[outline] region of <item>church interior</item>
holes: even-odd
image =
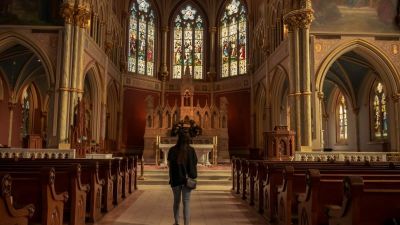
[[[0,0],[0,125],[0,172],[3,194],[0,200],[0,215],[14,223],[3,223],[0,216],[0,224],[59,224],[70,218],[69,224],[83,224],[116,217],[115,205],[133,203],[130,195],[137,195],[144,169],[166,169],[168,149],[176,143],[176,137],[171,137],[171,128],[178,122],[197,124],[203,132],[192,141],[202,170],[224,168],[229,171],[229,201],[250,206],[255,214],[246,224],[329,224],[379,224],[399,224],[400,212],[397,202],[400,196],[400,145],[400,2],[395,0],[88,0]],[[55,187],[58,200],[45,200],[52,207],[44,209],[40,199],[25,197],[36,191],[50,199]],[[367,219],[359,217],[373,208],[369,202],[383,198],[387,204]],[[63,186],[73,186],[77,181],[79,190],[61,192]],[[32,190],[26,189],[26,182],[43,183]],[[132,222],[106,222],[101,224],[136,225]],[[202,221],[202,224],[226,224],[218,220]],[[194,198],[202,202],[208,195],[196,194]],[[102,183],[91,179],[94,173],[103,178]],[[123,175],[112,178],[105,174],[114,174],[114,169]],[[217,211],[228,219],[236,218],[223,211]],[[142,224],[171,224],[162,220]],[[25,211],[14,212],[18,207]],[[44,186],[43,179],[50,183]]]

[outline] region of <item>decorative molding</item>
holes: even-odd
[[[295,10],[288,13],[284,16],[284,23],[288,26],[289,30],[293,30],[295,28],[299,28],[304,29],[309,28],[311,24],[314,19],[314,11],[310,8],[304,8],[306,9]]]
[[[64,19],[65,23],[70,24],[72,24],[74,15],[74,5],[68,2],[66,2],[61,5],[60,14],[63,19]]]

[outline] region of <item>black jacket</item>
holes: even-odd
[[[186,152],[187,154],[186,160],[187,158],[185,165],[177,163],[177,156],[178,151],[177,146],[172,146],[174,147],[171,147],[168,153],[169,173],[170,180],[169,182],[171,186],[172,187],[173,187],[185,184],[186,180],[186,174],[188,175],[187,176],[194,179],[197,178],[197,162],[198,162],[195,150],[191,147],[190,146]]]

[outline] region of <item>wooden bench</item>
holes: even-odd
[[[341,205],[342,201],[343,185],[343,175],[337,174],[321,174],[319,170],[311,169],[306,173],[306,192],[299,195],[298,198],[299,225],[311,225],[328,224],[328,217],[324,209],[324,205]],[[381,184],[385,184],[387,188],[400,188],[400,175],[363,174],[363,176],[365,187],[370,188],[382,188]]]
[[[84,225],[86,220],[86,203],[87,195],[90,189],[90,186],[86,184],[82,184],[81,179],[81,168],[80,164],[59,164],[57,165],[51,165],[55,170],[55,175],[63,178],[56,181],[54,185],[56,190],[64,192],[68,192],[70,197],[66,203],[64,207],[64,219],[68,218],[71,225]],[[37,163],[33,164],[30,163],[26,164],[18,162],[12,162],[8,163],[2,163],[0,166],[0,171],[6,171],[13,175],[15,171],[21,174],[27,171],[39,171],[44,166]]]
[[[327,206],[327,211],[329,218],[329,224],[340,225],[372,225],[383,224],[393,218],[400,218],[400,188],[393,188],[394,181],[381,182],[380,180],[373,188],[373,184],[369,184],[370,188],[365,188],[366,184],[362,177],[356,176],[352,176],[344,178],[343,200],[341,206]]]
[[[304,202],[305,200],[305,195],[300,195],[299,199],[296,197],[301,193],[306,192],[306,172],[298,167],[296,171],[293,166],[286,166],[283,175],[283,184],[278,187],[277,203],[279,223],[289,225],[298,220],[298,216],[304,217],[305,212],[303,207],[300,207],[300,215],[298,211],[297,201]],[[338,186],[343,177],[354,174],[362,176],[368,179],[400,179],[400,170],[392,170],[388,167],[383,167],[379,166],[375,167],[363,166],[365,167],[349,167],[339,168],[321,167],[319,170],[323,179],[328,181],[329,185],[326,185],[328,191],[323,190],[325,194],[329,194],[328,190],[332,191]],[[336,180],[336,185],[331,181],[328,180]],[[326,199],[332,200],[330,197]],[[336,190],[340,192],[340,189]],[[332,185],[328,188],[327,186]]]
[[[29,204],[18,209],[14,208],[13,199],[11,192],[12,188],[12,177],[8,174],[0,174],[1,185],[0,208],[0,225],[28,225],[28,221],[33,215],[35,211],[35,208],[33,204]]]
[[[21,172],[4,172],[0,171],[3,175],[7,173],[12,177],[12,185],[11,194],[13,197],[13,204],[15,208],[21,208],[31,204],[35,205],[35,210],[30,220],[29,224],[40,224],[44,225],[63,224],[63,217],[64,207],[69,198],[67,191],[57,195],[55,188],[55,183],[56,173],[54,168],[44,168],[39,171],[35,171],[29,170]],[[1,223],[14,225],[12,220],[9,221],[2,218]]]

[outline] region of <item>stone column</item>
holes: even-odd
[[[215,60],[216,52],[216,35],[217,29],[216,27],[212,27],[209,29],[210,37],[210,62],[209,60],[210,66],[210,70],[207,74],[209,79],[211,83],[210,102],[210,106],[214,105],[214,82],[216,78],[216,58]]]
[[[66,2],[61,7],[61,15],[64,19],[65,22],[64,29],[63,57],[62,55],[63,60],[61,76],[61,80],[59,89],[60,95],[60,108],[59,112],[58,129],[58,133],[59,137],[58,142],[60,148],[64,148],[62,145],[69,143],[68,132],[69,134],[69,113],[69,104],[68,100],[70,95],[70,88],[71,70],[70,72],[71,60],[70,62],[71,56],[72,31],[72,26],[74,10],[74,5],[70,3]]]
[[[301,48],[300,65],[302,69],[301,72],[302,86],[301,90],[302,94],[302,105],[304,114],[302,115],[303,123],[302,127],[304,128],[303,132],[303,136],[302,145],[307,146],[311,148],[312,142],[312,132],[311,99],[311,82],[310,59],[310,45],[309,47],[310,39],[309,30],[313,17],[313,12],[310,8],[310,10],[304,10],[301,15],[301,20],[299,32],[300,32]]]
[[[289,30],[288,36],[289,38],[289,52],[290,68],[289,75],[294,83],[290,94],[289,95],[291,99],[291,105],[292,109],[291,111],[294,115],[294,123],[292,123],[294,126],[296,140],[295,141],[296,145],[295,150],[297,151],[301,151],[301,132],[300,109],[300,94],[299,71],[299,67],[298,60],[299,56],[298,47],[298,28],[294,27],[293,24],[287,23]]]
[[[161,72],[160,70],[161,80],[161,106],[164,107],[165,105],[165,96],[166,82],[169,74],[167,64],[167,56],[168,38],[168,34],[169,28],[166,26],[161,29],[162,46],[161,59]]]
[[[284,17],[284,21],[287,25],[289,29],[289,52],[291,69],[290,73],[295,83],[295,92],[290,94],[295,96],[296,143],[296,151],[302,150],[307,151],[311,150],[312,140],[311,109],[311,84],[309,42],[309,27],[313,19],[313,11],[310,4],[306,4],[307,0],[303,5],[304,8],[287,13]]]
[[[75,57],[76,55],[77,61],[77,67],[76,84],[75,89],[77,94],[81,99],[84,87],[83,86],[85,74],[84,73],[83,63],[84,53],[84,34],[90,18],[89,6],[83,4],[83,5],[78,6],[76,13],[77,15],[77,30],[79,30],[79,35],[77,40],[75,40],[77,43],[77,51]]]
[[[12,146],[12,142],[13,126],[13,117],[14,111],[18,104],[18,103],[11,101],[8,103],[9,109],[9,128],[8,135],[9,133],[8,140],[8,146],[10,147]]]
[[[353,107],[353,111],[356,121],[355,119],[356,127],[356,148],[359,153],[361,151],[360,146],[360,131],[359,126],[360,128],[360,122],[359,113],[360,109],[359,107],[355,107],[354,109]],[[349,124],[349,122],[346,123]],[[347,118],[348,120],[348,117]],[[349,128],[348,129],[349,131]]]

